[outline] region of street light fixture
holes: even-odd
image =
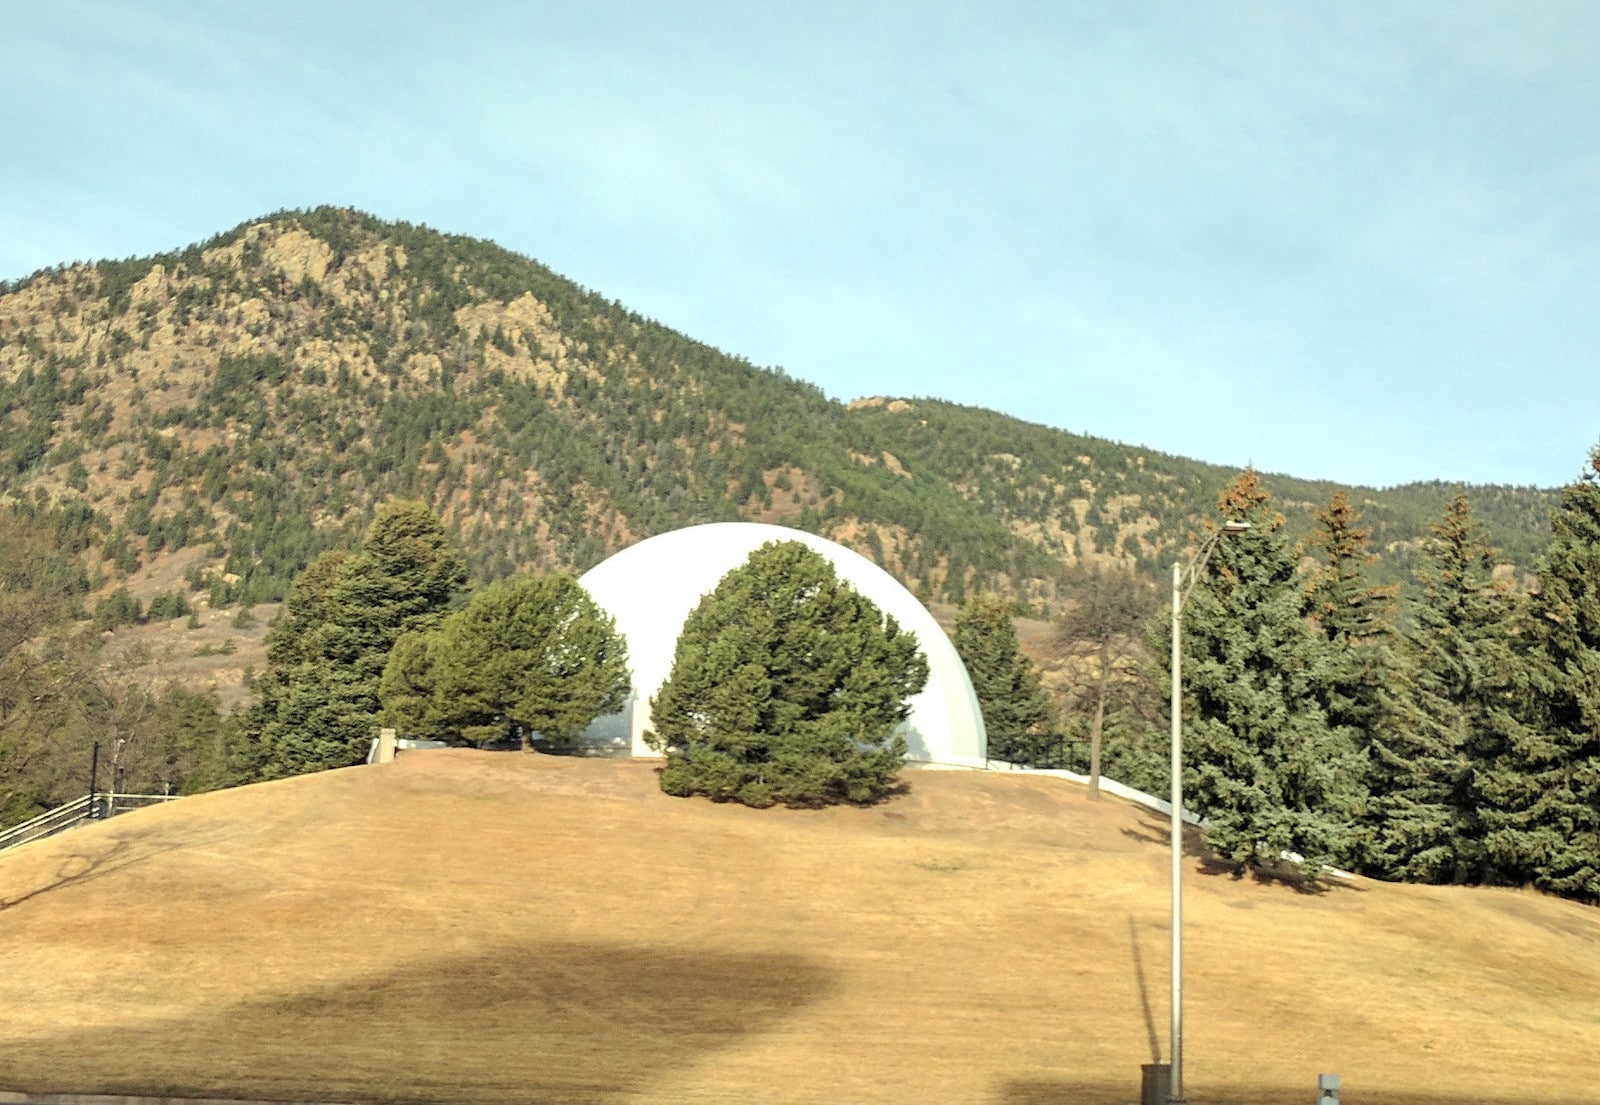
[[[1184,1105],[1182,1054],[1182,829],[1182,727],[1181,704],[1182,687],[1180,642],[1181,614],[1189,594],[1221,538],[1249,531],[1251,523],[1227,519],[1197,551],[1186,570],[1179,560],[1173,566],[1171,647],[1171,965],[1169,1105]]]

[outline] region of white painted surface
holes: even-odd
[[[1102,775],[1099,786],[1102,791],[1170,816],[1171,801],[1154,796]],[[1062,769],[1045,769],[1029,768],[993,759],[987,766],[992,770],[1002,770],[1064,779],[1087,786],[1090,780],[1088,775]],[[1204,826],[1204,820],[1191,810],[1186,808],[1181,812],[1185,823]]]
[[[623,711],[597,719],[581,738],[586,745],[651,757],[642,735],[650,728],[649,702],[669,674],[679,631],[690,612],[727,572],[743,564],[752,552],[771,541],[797,541],[827,557],[839,576],[916,636],[930,667],[927,687],[910,700],[911,713],[902,727],[910,760],[982,768],[986,762],[986,738],[982,717],[968,674],[952,644],[927,609],[891,575],[868,559],[839,544],[803,531],[759,523],[715,523],[685,528],[653,537],[619,552],[584,575],[579,582],[612,617],[628,644],[634,691]]]

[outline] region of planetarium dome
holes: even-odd
[[[839,544],[813,534],[774,525],[738,522],[698,525],[661,534],[624,549],[584,574],[578,581],[613,619],[627,643],[632,672],[632,691],[622,711],[596,719],[581,738],[584,745],[642,756],[655,756],[642,739],[651,726],[649,703],[669,674],[679,633],[687,616],[730,570],[742,565],[753,551],[771,541],[798,541],[826,557],[840,577],[915,635],[930,668],[926,688],[910,699],[910,714],[900,728],[908,745],[908,760],[980,768],[986,766],[986,736],[982,715],[967,672],[956,650],[927,609],[899,582],[872,561]]]

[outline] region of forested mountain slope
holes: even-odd
[[[1048,611],[1073,565],[1096,560],[1155,570],[1211,511],[1230,470],[930,399],[831,401],[816,387],[712,349],[492,244],[325,207],[273,216],[161,257],[63,266],[0,288],[0,495],[50,518],[107,589],[130,577],[135,591],[154,589],[163,565],[186,564],[189,584],[217,605],[275,600],[317,551],[354,542],[377,503],[396,496],[426,500],[457,534],[479,578],[499,578],[519,569],[584,569],[626,543],[687,523],[746,517],[822,532],[867,553],[926,597],[957,601],[974,590],[999,590]],[[1443,512],[1453,488],[1430,484],[1351,492],[1383,557],[1379,577],[1403,579],[1413,544]],[[1545,543],[1549,494],[1532,488],[1470,488],[1475,509],[1509,562],[1527,570]],[[1274,476],[1265,481],[1298,532],[1339,485]]]

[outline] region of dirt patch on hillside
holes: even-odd
[[[126,625],[102,634],[100,669],[121,686],[138,685],[155,691],[171,683],[195,691],[216,693],[225,713],[249,700],[253,678],[264,673],[267,667],[265,638],[270,621],[276,616],[279,604],[264,604],[243,612],[238,609],[211,610],[201,604],[193,614],[139,625]]]

